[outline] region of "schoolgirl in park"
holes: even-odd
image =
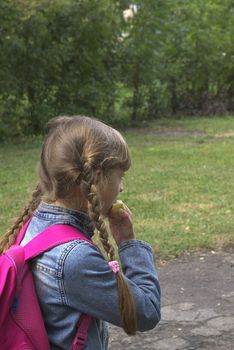
[[[85,350],[103,350],[108,348],[108,322],[121,327],[130,335],[154,328],[160,319],[160,288],[151,248],[148,244],[135,238],[131,211],[126,207],[113,216],[111,209],[120,191],[123,191],[122,178],[130,166],[129,150],[123,137],[118,131],[97,120],[86,117],[75,116],[54,118],[50,123],[47,137],[42,147],[38,173],[38,184],[28,205],[1,242],[0,253],[14,242],[19,231],[25,222],[32,217],[23,240],[22,246],[48,227],[57,224],[67,224],[79,229],[87,238],[92,239],[95,230],[99,236],[103,250],[88,242],[80,239],[58,245],[33,260],[32,267],[35,285],[52,350],[70,349],[81,314],[91,315],[94,319],[88,331],[88,337]],[[109,231],[117,245],[123,273],[116,260],[114,249],[109,240]],[[105,225],[105,217],[109,222],[109,229]],[[104,258],[104,251],[108,259]]]

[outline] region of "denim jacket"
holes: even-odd
[[[35,284],[52,350],[69,350],[76,332],[76,326],[82,313],[92,315],[94,319],[88,333],[88,339],[84,350],[106,350],[108,346],[108,333],[107,322],[120,326],[120,319],[116,279],[107,262],[98,249],[90,243],[78,239],[55,247],[34,259],[31,263]],[[146,331],[156,326],[160,319],[160,288],[151,249],[147,243],[139,240],[129,240],[120,245],[119,254],[123,272],[133,294],[136,306],[138,325],[138,331]],[[87,215],[77,211],[52,205],[42,202],[34,214],[21,245],[24,245],[43,230],[54,224],[68,224],[74,226],[90,239],[93,234],[93,228]]]

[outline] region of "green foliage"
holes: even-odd
[[[132,107],[132,118],[155,117],[161,114],[188,112],[191,114],[199,112],[210,114],[225,112],[233,109],[234,47],[232,41],[234,26],[233,20],[234,8],[233,0],[222,1],[218,0],[206,1],[200,0],[192,1],[179,0],[157,1],[147,0],[143,1],[134,1],[138,6],[138,12],[129,23],[129,35],[124,42],[129,64],[126,67],[125,73],[126,83],[133,90]]]
[[[192,1],[180,0],[137,0],[133,3],[127,0],[116,1],[100,0],[5,0],[0,3],[0,139],[28,134],[39,134],[43,129],[45,124],[51,117],[61,114],[85,114],[92,115],[111,122],[130,124],[167,115],[184,114],[216,114],[232,112],[234,108],[234,48],[233,44],[234,30],[234,5],[232,0],[196,0]],[[130,6],[133,16],[124,21],[123,12]]]
[[[122,19],[122,13],[115,4],[106,0],[66,1],[57,0],[49,1],[26,1],[10,0],[2,5],[1,14],[3,22],[1,40],[2,47],[0,60],[2,77],[0,85],[0,94],[2,102],[1,116],[4,129],[6,125],[15,126],[11,115],[14,111],[18,120],[27,115],[27,132],[39,133],[43,128],[45,121],[56,114],[69,114],[82,113],[105,116],[112,112],[115,99],[117,75],[118,68],[112,62],[118,43],[117,38],[120,33],[119,24]],[[25,131],[24,124],[20,122],[20,131]],[[16,104],[9,107],[9,99]],[[24,108],[19,108],[24,100]]]

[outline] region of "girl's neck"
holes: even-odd
[[[71,196],[63,198],[57,198],[55,202],[54,200],[51,204],[52,204],[63,207],[68,209],[72,209],[78,211],[86,213],[88,213],[88,202],[87,200],[82,193],[79,187],[77,187],[73,189],[72,194]]]
[[[87,203],[75,201],[69,201],[65,199],[57,199],[57,200],[52,202],[51,204],[65,208],[70,209],[71,209],[82,212],[87,213],[88,211],[88,207]]]

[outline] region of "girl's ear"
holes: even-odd
[[[96,177],[99,178],[102,172],[101,173],[101,169],[97,169],[96,172]]]
[[[103,174],[101,170],[102,169],[97,169],[95,172],[95,184],[101,184],[103,181]]]
[[[97,190],[100,190],[101,185],[102,187],[103,179],[103,175],[101,169],[97,169],[94,174],[95,176],[93,185],[94,185]]]
[[[102,169],[97,169],[95,173],[96,177],[95,179],[95,183],[97,186],[98,190],[102,191],[104,188],[108,183],[108,175],[104,173]]]

